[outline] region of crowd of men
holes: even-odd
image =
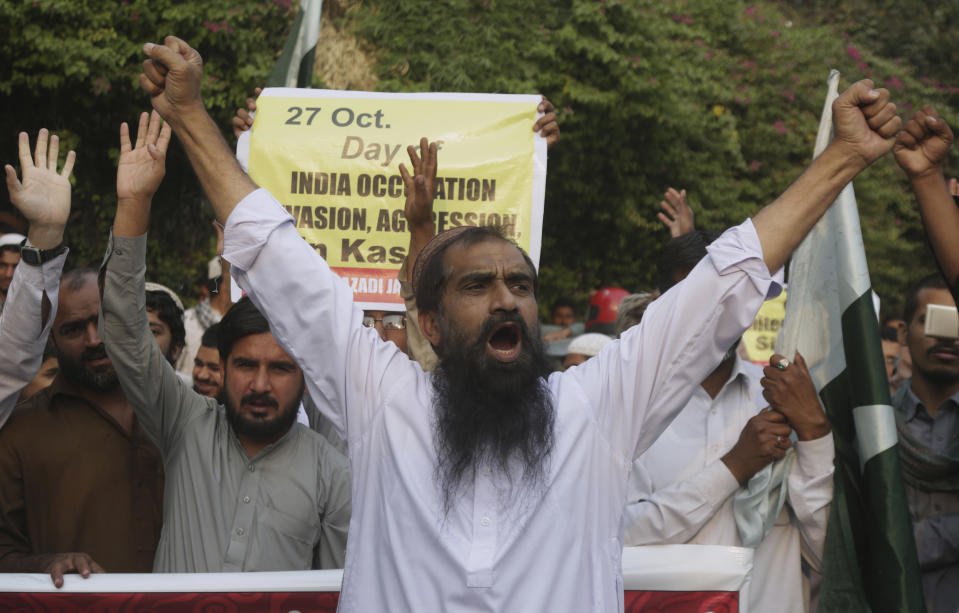
[[[929,106],[903,125],[887,92],[864,80],[849,87],[833,105],[835,140],[781,196],[740,225],[718,235],[695,229],[684,191],[667,191],[661,216],[672,236],[659,257],[658,289],[631,295],[618,289],[599,294],[585,326],[568,300],[555,303],[549,325],[538,324],[538,276],[530,258],[497,228],[460,226],[436,235],[432,209],[438,148],[424,138],[402,166],[411,250],[399,274],[405,312],[361,311],[348,288],[300,236],[286,211],[243,172],[201,100],[202,61],[186,42],[169,36],[163,44],[147,43],[141,84],[155,109],[140,116],[134,139],[126,123],[120,129],[116,214],[101,267],[64,271],[73,151],[61,166],[58,138],[41,129],[32,148],[28,134],[19,136],[19,171],[5,167],[11,201],[29,222],[28,234],[0,236],[0,572],[48,572],[59,587],[65,573],[262,571],[344,567],[341,611],[622,610],[622,546],[689,543],[753,547],[756,557],[748,599],[755,611],[803,611],[814,607],[832,494],[834,449],[831,429],[802,356],[774,356],[764,368],[742,359],[736,348],[763,301],[779,293],[786,259],[851,179],[891,149],[913,188],[941,270],[909,288],[889,363],[904,474],[928,608],[955,612],[959,583],[959,339],[926,335],[923,325],[929,305],[954,306],[959,287],[959,214],[942,171],[953,133]],[[169,288],[147,282],[146,249],[152,198],[165,174],[165,155],[174,133],[184,148],[215,212],[221,255],[209,266],[210,296],[188,311]],[[551,105],[544,98],[535,130],[552,145],[560,136]],[[234,304],[227,289],[232,277],[247,295]],[[238,132],[250,126],[245,109],[233,123]]]

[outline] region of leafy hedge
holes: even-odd
[[[907,114],[911,106],[933,101],[956,126],[949,90],[899,63],[877,55],[849,34],[844,24],[813,22],[784,3],[701,0],[556,0],[466,1],[395,0],[366,2],[344,21],[378,51],[380,88],[392,91],[490,91],[514,93],[543,92],[560,109],[562,140],[550,156],[542,272],[545,304],[561,293],[585,299],[591,289],[613,283],[635,291],[653,284],[655,253],[669,235],[655,217],[662,194],[668,186],[688,188],[701,227],[719,230],[742,220],[782,192],[810,160],[830,67],[842,71],[845,84],[867,76],[890,89]],[[932,263],[908,188],[890,156],[862,175],[856,184],[874,287],[894,305],[907,280]]]
[[[67,238],[71,247],[71,265],[99,264],[115,210],[115,165],[119,152],[119,124],[124,121],[135,125],[139,112],[150,109],[150,102],[138,85],[143,43],[174,33],[200,49],[205,61],[205,100],[225,131],[236,108],[267,75],[285,38],[296,7],[287,0],[205,0],[201,2],[175,2],[171,0],[123,0],[109,3],[90,0],[0,0],[0,94],[5,110],[0,115],[0,155],[5,162],[16,162],[16,134],[24,129],[33,136],[42,126],[59,133],[67,146],[77,149],[73,211]],[[182,150],[175,144],[168,155],[168,173],[155,201],[148,256],[149,277],[190,295],[192,283],[215,251],[211,211],[202,205],[202,193]],[[12,210],[5,197],[1,210]]]
[[[956,126],[957,88],[947,82],[957,37],[942,25],[952,10],[904,2],[858,0],[749,3],[737,0],[368,0],[331,0],[336,27],[356,35],[374,53],[381,91],[463,91],[547,94],[559,110],[563,137],[550,156],[542,267],[543,304],[564,293],[584,301],[592,289],[612,283],[637,291],[653,284],[655,254],[668,235],[654,216],[667,186],[687,187],[701,228],[720,229],[740,221],[777,196],[809,161],[830,67],[842,71],[845,83],[867,76],[891,89],[904,112],[930,101]],[[114,209],[113,184],[119,122],[133,120],[149,103],[137,86],[142,43],[175,32],[198,47],[206,60],[205,99],[225,129],[235,108],[268,73],[296,10],[289,0],[125,1],[105,3],[88,0],[0,1],[0,99],[0,151],[4,160],[16,160],[16,132],[49,126],[78,150],[74,216],[68,233],[75,263],[99,261]],[[907,184],[889,156],[855,182],[874,287],[896,309],[905,282],[933,265]],[[167,178],[157,198],[149,254],[150,277],[184,291],[213,249],[209,212],[201,206],[202,194],[181,150],[173,146]]]

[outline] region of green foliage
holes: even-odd
[[[124,120],[135,127],[139,112],[150,109],[149,99],[140,89],[137,78],[141,69],[143,43],[174,33],[199,49],[205,60],[204,100],[225,131],[235,110],[270,70],[295,12],[288,0],[176,2],[172,0],[97,2],[90,0],[0,0],[0,95],[4,100],[4,111],[0,117],[0,151],[5,162],[16,162],[16,133],[26,131],[33,137],[42,126],[61,135],[66,148],[75,148],[78,155],[73,196],[74,210],[68,230],[72,265],[99,264],[115,210],[115,165],[119,152],[119,126]],[[214,234],[210,225],[212,214],[201,205],[202,193],[182,150],[174,144],[167,158],[167,176],[154,201],[148,256],[148,277],[181,291],[191,289],[192,283],[214,252]]]
[[[558,109],[563,137],[550,156],[542,267],[543,304],[564,293],[584,301],[592,289],[611,283],[637,291],[653,284],[655,255],[669,235],[654,216],[666,187],[687,187],[701,228],[719,230],[742,220],[776,197],[810,160],[829,68],[842,70],[845,84],[867,76],[889,88],[905,114],[922,103],[932,103],[956,126],[957,89],[949,82],[959,40],[946,25],[959,8],[914,2],[821,1],[655,0],[372,0],[335,13],[337,19],[374,48],[382,91],[465,91],[546,94]],[[174,32],[198,47],[205,59],[205,99],[225,131],[233,111],[268,73],[295,13],[288,0],[127,1],[100,3],[89,0],[0,1],[0,95],[4,100],[0,146],[5,161],[16,161],[16,132],[49,127],[78,151],[74,213],[69,232],[73,263],[97,263],[101,255],[116,203],[113,188],[119,123],[134,121],[150,104],[137,85],[142,43]],[[906,280],[933,266],[907,184],[889,157],[855,181],[874,286],[894,309]],[[181,150],[175,145],[168,156],[168,176],[155,200],[149,257],[150,277],[184,290],[214,249],[200,190]]]
[[[698,226],[718,231],[747,217],[781,193],[810,160],[830,67],[842,71],[845,84],[869,76],[891,88],[901,107],[933,102],[954,126],[956,116],[948,98],[930,81],[918,80],[913,70],[858,45],[836,24],[813,22],[777,3],[704,0],[575,0],[449,1],[405,0],[368,3],[350,16],[356,32],[378,50],[380,88],[389,91],[491,91],[509,93],[543,92],[558,107],[563,139],[550,155],[542,264],[543,305],[559,295],[574,295],[584,303],[589,291],[610,283],[638,291],[653,284],[656,252],[669,236],[656,217],[661,196],[668,186],[685,187],[692,196]],[[855,181],[875,289],[894,304],[907,279],[932,264],[908,187],[891,158],[886,158]]]

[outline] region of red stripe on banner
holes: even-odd
[[[162,592],[148,593],[45,593],[0,593],[0,611],[12,613],[33,613],[38,611],[64,613],[119,613],[148,611],[152,613],[179,613],[185,611],[196,613],[291,613],[295,611],[315,613],[335,613],[339,594],[335,592],[189,593]],[[701,591],[625,591],[625,613],[739,613],[739,598],[737,592]]]
[[[739,592],[709,591],[634,591],[626,590],[625,595],[625,613],[739,613]]]
[[[152,613],[291,613],[295,611],[314,613],[335,613],[339,594],[335,592],[203,593],[186,593],[158,592],[147,593],[0,593],[0,611],[11,613],[55,612],[60,613],[136,613],[148,611]]]
[[[403,301],[400,295],[399,283],[396,270],[367,269],[338,267],[331,267],[332,271],[345,280],[354,292],[354,301],[361,302],[375,302],[402,305]]]

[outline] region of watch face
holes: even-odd
[[[23,246],[21,249],[21,260],[28,264],[36,266],[42,263],[40,250],[38,248],[31,246]]]

